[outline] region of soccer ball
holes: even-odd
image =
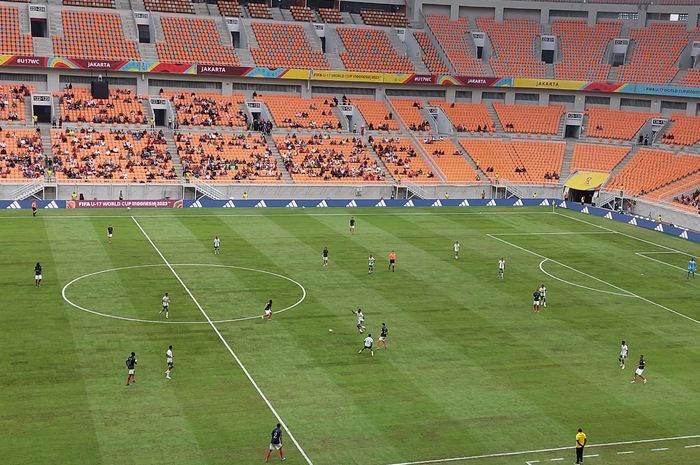
[[[329,329],[328,332],[331,333],[333,332],[333,329]]]
[[[129,205],[127,208],[127,211],[130,211],[131,209]]]

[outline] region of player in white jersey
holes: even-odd
[[[215,236],[214,241],[214,254],[217,255],[220,253],[220,245],[221,241],[219,237],[217,236]]]
[[[159,314],[165,313],[166,319],[170,318],[169,317],[169,305],[170,301],[169,294],[166,292],[162,298],[162,308]]]
[[[625,361],[627,357],[628,353],[628,347],[625,342],[624,339],[621,343],[619,355],[618,361],[619,359],[620,367],[621,369],[625,369]]]
[[[538,289],[540,294],[540,300],[544,308],[548,307],[547,306],[546,299],[546,292],[547,290],[544,284],[541,284],[540,288]]]
[[[365,329],[365,320],[363,312],[361,308],[359,308],[356,310],[351,311],[356,315],[357,319],[357,323],[356,325],[358,329],[359,333],[363,333]]]
[[[458,241],[455,241],[453,246],[454,254],[454,258],[457,259],[459,258],[460,245]]]
[[[174,369],[172,345],[171,344],[166,352],[166,361],[167,367],[165,372],[166,378],[167,379],[171,379],[170,375],[173,369]]]
[[[504,274],[506,263],[505,259],[503,258],[501,258],[498,263],[498,275],[500,279],[504,279]]]
[[[373,273],[374,271],[375,259],[371,253],[368,258],[368,273]]]
[[[358,354],[362,353],[365,349],[369,349],[370,353],[371,353],[372,358],[374,354],[373,347],[373,342],[374,342],[372,337],[371,334],[367,334],[369,335],[364,339],[364,343],[362,348],[358,351]]]

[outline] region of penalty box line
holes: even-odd
[[[487,236],[493,239],[504,243],[525,252],[540,258],[557,264],[570,270],[578,273],[630,295],[650,304],[700,325],[700,321],[682,313],[658,303],[625,289],[582,271],[558,261],[528,249],[491,234],[487,234]]]
[[[238,365],[277,420],[285,429],[290,439],[305,460],[308,465],[314,465],[294,436],[274,407],[253,378],[240,359],[223,336],[215,324],[200,304],[188,287],[181,278],[167,259],[155,244],[134,216],[130,217],[166,265],[183,288],[209,324],[234,360]]]

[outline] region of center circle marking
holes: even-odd
[[[102,274],[119,271],[132,269],[158,267],[169,267],[165,264],[151,264],[149,265],[138,265],[114,268],[94,272],[83,275],[76,278],[67,283],[62,289],[61,294],[65,302],[78,309],[85,312],[104,317],[125,321],[145,323],[172,324],[209,324],[209,321],[187,321],[153,320],[127,317],[109,314],[101,312],[79,305],[68,298],[66,292],[69,287],[77,282],[90,277]],[[213,264],[169,264],[173,267],[210,267],[235,269],[265,274],[278,277],[290,282],[297,286],[301,291],[301,298],[293,304],[285,308],[273,312],[273,314],[278,314],[293,309],[302,303],[305,299],[307,294],[305,288],[298,282],[291,278],[274,272],[252,268],[231,265]],[[211,320],[211,322],[217,324],[250,320],[260,318],[260,315],[218,320]]]

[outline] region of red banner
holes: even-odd
[[[10,66],[33,67],[46,68],[48,60],[46,57],[25,56],[17,55],[13,55],[11,56],[7,56],[7,59],[1,63],[3,67],[4,66]]]
[[[585,86],[583,90],[587,91],[610,92],[614,92],[620,88],[624,84],[615,82],[610,82],[594,81],[596,82],[591,82]]]
[[[412,74],[405,82],[405,84],[436,84],[439,76],[431,74],[426,75],[420,74]]]
[[[81,69],[85,69],[104,70],[108,71],[113,70],[120,70],[128,61],[95,60],[89,59],[83,59],[71,58],[70,61]],[[57,63],[57,68],[64,67]],[[66,66],[65,68],[70,68],[72,67]]]
[[[247,67],[242,67],[219,65],[197,65],[197,74],[227,75],[232,76],[243,76],[253,68]]]
[[[489,87],[499,80],[499,78],[489,77],[460,76],[456,76],[456,78],[463,86],[468,87]]]
[[[183,200],[168,200],[80,200],[74,201],[70,200],[66,202],[66,208],[182,208],[183,204]]]

